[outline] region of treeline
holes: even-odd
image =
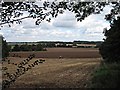
[[[50,44],[54,44],[58,43],[65,44],[101,44],[103,42],[101,41],[77,41],[69,42],[57,41],[41,41],[37,43],[47,44],[49,45]]]
[[[16,44],[12,49],[12,46],[9,47],[11,47],[10,50],[11,51],[46,51],[46,50],[41,44],[33,45],[35,44],[31,45],[24,44],[26,45],[20,45]]]
[[[48,41],[44,42],[46,41],[42,41],[37,43],[43,44],[41,45],[47,48],[50,47],[74,47],[75,46],[79,48],[91,48],[91,46],[79,46],[76,44],[93,44],[97,45],[93,47],[95,48],[99,48],[101,46],[102,42],[103,41],[80,41],[66,42],[57,42],[55,41],[56,42],[52,41],[54,42],[50,41],[46,42]]]
[[[102,41],[73,41],[73,43],[82,44],[95,44],[102,43]]]
[[[100,41],[77,41],[69,42],[55,41],[41,41],[39,42],[6,42],[8,43],[9,51],[46,51],[46,48],[48,48],[61,47],[66,48],[99,48],[100,47],[102,42]],[[85,45],[79,45],[81,44],[87,44]],[[92,45],[89,45],[90,44]]]

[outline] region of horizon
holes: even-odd
[[[72,41],[31,41],[34,42],[72,42],[76,41],[81,42],[104,42],[102,41],[89,41],[81,40],[83,41],[79,40],[76,40]],[[29,41],[9,41],[12,42],[31,42]],[[6,42],[8,42],[7,40]]]

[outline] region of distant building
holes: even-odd
[[[72,46],[73,48],[77,48],[77,46]]]
[[[90,48],[95,48],[96,46],[96,44],[76,44],[77,47],[81,47]]]
[[[66,46],[73,46],[73,44],[66,44]]]
[[[63,46],[63,43],[55,43],[56,48],[58,46]]]

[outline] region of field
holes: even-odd
[[[31,54],[35,54],[35,57],[38,58],[59,58],[57,57],[62,56],[64,58],[100,58],[99,50],[95,48],[47,48],[47,51],[43,51],[33,52],[35,51],[31,52],[11,52],[10,55],[11,56],[15,55],[14,54],[18,55],[22,57],[27,57]]]
[[[28,71],[24,74],[17,78],[16,82],[11,85],[10,87],[21,88],[85,88],[89,87],[89,83],[90,84],[93,71],[100,65],[100,60],[101,62],[100,56],[97,49],[90,49],[66,48],[51,48],[50,50],[50,47],[46,53],[46,51],[38,52],[17,52],[18,56],[19,55],[24,57],[18,58],[20,57],[11,57],[7,58],[12,62],[10,63],[15,63],[17,64],[24,60],[27,55],[33,53],[37,56],[31,60],[28,64],[32,63],[36,60],[41,58],[45,59],[45,62],[38,65],[34,67]],[[17,67],[16,65],[9,64],[9,66],[7,62],[5,62],[3,63],[3,67],[5,66],[9,67],[7,71],[11,73],[11,74],[14,73]],[[16,55],[16,52],[14,52],[9,55],[11,56],[15,53]],[[42,55],[46,55],[47,55],[45,58],[45,56],[38,55],[42,53]],[[63,58],[58,58],[59,56],[63,56]],[[48,55],[46,54],[50,54],[51,55]],[[54,52],[54,55],[51,54],[53,54]],[[5,78],[4,76],[3,79]]]

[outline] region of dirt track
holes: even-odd
[[[38,58],[59,58],[57,57],[62,56],[64,58],[100,58],[99,50],[95,48],[47,48],[47,51],[31,52],[33,51],[29,52],[11,52],[10,55],[11,56],[15,55],[14,54],[18,55],[22,57],[26,57],[29,56],[29,55],[34,53],[37,59]]]
[[[91,78],[91,74],[94,70],[94,69],[98,67],[100,63],[100,58],[89,58],[67,59],[50,59],[46,58],[45,60],[46,60],[45,62],[37,66],[30,70],[20,77],[17,80],[11,87],[24,88],[31,88],[29,87],[36,88],[84,88],[88,87]],[[22,60],[24,60],[24,58],[18,58],[12,57],[10,58],[11,62],[18,63]],[[9,65],[7,66],[11,69],[7,70],[11,73],[15,71],[14,70],[16,67],[17,66]],[[38,58],[34,59],[29,63],[35,62],[33,61],[37,59]],[[5,67],[7,64],[8,63],[4,63]]]

